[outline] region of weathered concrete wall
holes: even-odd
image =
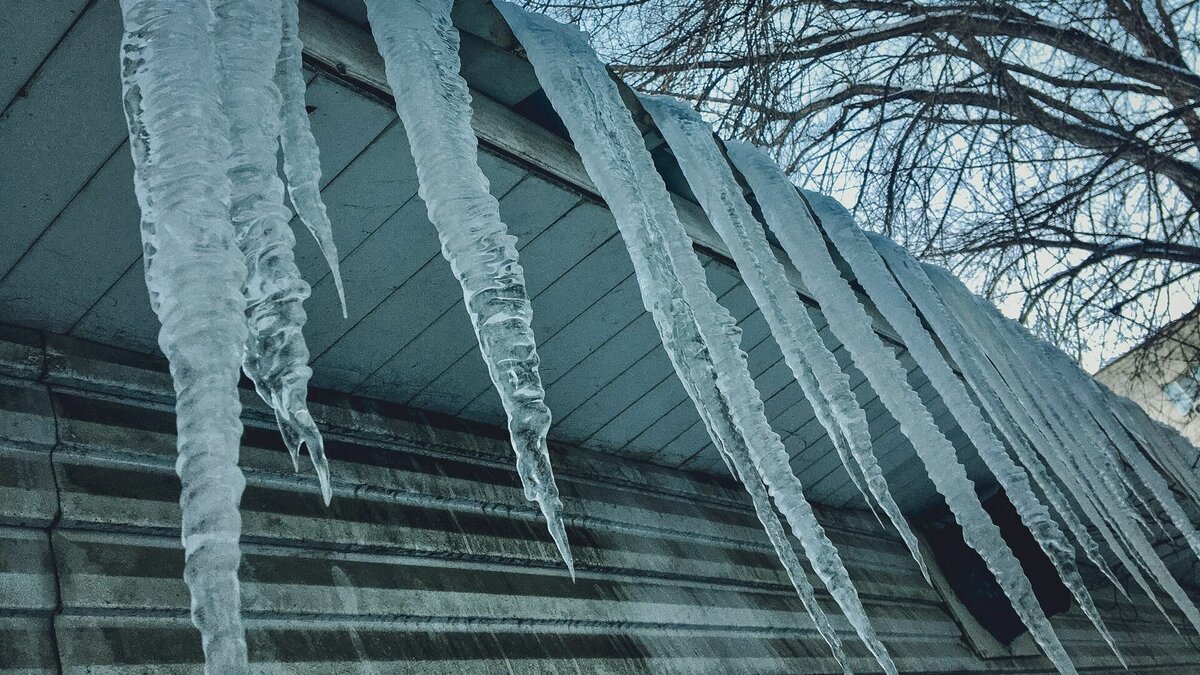
[[[311,474],[296,476],[265,408],[246,390],[243,598],[251,656],[259,673],[598,673],[670,672],[707,673],[837,672],[767,547],[739,489],[727,481],[644,465],[572,448],[555,448],[556,469],[567,507],[580,580],[570,583],[534,511],[523,500],[502,433],[364,401],[316,393],[315,413],[326,430],[336,487],[332,508],[322,507]],[[0,673],[199,673],[200,643],[187,618],[188,595],[182,582],[170,383],[159,362],[95,345],[14,329],[0,329]],[[859,513],[824,513],[824,517],[884,638],[904,671],[1046,671],[1044,659],[973,647],[938,593],[925,584],[897,541]],[[1098,597],[1138,672],[1196,672],[1200,658],[1192,641],[1176,636],[1145,602],[1115,606],[1105,592]],[[1078,662],[1106,673],[1118,669],[1087,623],[1073,613],[1054,621]],[[876,670],[844,621],[838,621],[859,671]]]

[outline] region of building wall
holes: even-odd
[[[1163,389],[1167,384],[1194,371],[1200,363],[1200,313],[1193,312],[1169,329],[1166,334],[1158,336],[1108,364],[1096,373],[1096,378],[1115,392],[1137,402],[1152,418],[1176,428],[1195,445],[1200,446],[1200,411],[1181,411]]]
[[[523,500],[502,432],[368,401],[315,392],[314,412],[326,431],[335,480],[334,505],[323,507],[310,472],[297,476],[263,406],[245,390],[243,609],[256,673],[714,673],[837,672],[767,546],[740,490],[729,481],[561,446],[553,450],[579,573],[575,584],[567,577],[534,510]],[[0,673],[199,673],[200,641],[189,623],[180,549],[170,381],[156,360],[55,336],[4,328],[0,341]],[[877,626],[903,672],[1047,672],[1048,663],[1020,641],[1012,650],[988,644],[920,576],[899,542],[860,512],[821,512]],[[1176,635],[1145,602],[1115,604],[1114,590],[1098,590],[1096,597],[1136,672],[1196,672],[1200,662],[1194,639]],[[1103,673],[1120,669],[1088,624],[1074,612],[1053,619],[1078,664]],[[826,594],[820,596],[846,641],[856,671],[874,672],[873,663]]]

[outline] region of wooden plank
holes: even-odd
[[[97,3],[82,16],[47,59],[24,97],[16,99],[0,118],[0,206],[6,222],[0,230],[0,274],[5,274],[123,141],[127,133],[120,101],[120,88],[116,46],[120,33],[119,5],[114,2]]]
[[[142,249],[139,229],[140,212],[132,184],[133,167],[127,142],[121,144],[25,253],[0,283],[0,315],[20,324],[65,334],[94,306],[97,301],[140,257]]]
[[[8,107],[22,92],[39,67],[58,44],[66,32],[80,16],[87,4],[87,0],[63,0],[47,3],[16,0],[0,3],[0,23],[7,35],[6,39],[0,42],[0,111]]]
[[[641,355],[633,354],[634,359],[624,361],[628,364],[624,369],[611,371],[611,377],[601,388],[593,390],[589,398],[570,410],[564,412],[559,424],[564,433],[585,438],[589,437],[620,413],[640,399],[664,380],[675,380],[674,371],[655,331],[655,338],[644,347]],[[721,296],[728,291],[735,279],[718,272],[712,277],[713,291]],[[681,400],[686,395],[681,385],[675,382],[673,386],[669,385],[662,391],[669,392],[669,401]],[[706,269],[716,264],[711,262]]]
[[[691,403],[682,386],[677,383],[672,369],[668,382],[655,386],[658,391],[653,397],[648,395],[632,402],[595,432],[593,438],[606,447],[615,448],[626,447],[636,438],[656,425],[685,402]],[[752,373],[769,365],[770,353],[760,349],[767,337],[768,330],[760,314],[750,298],[747,290],[733,270],[713,260],[704,267],[709,286],[719,297],[719,302],[729,308],[743,333],[741,347],[752,355],[749,361]],[[651,457],[666,446],[645,446],[637,448],[637,455]],[[676,413],[667,424],[677,424],[681,417]],[[684,418],[693,423],[700,423],[695,415]]]

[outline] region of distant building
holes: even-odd
[[[1096,373],[1096,378],[1115,392],[1135,401],[1157,420],[1175,427],[1194,444],[1200,445],[1200,306],[1124,355],[1105,366]]]

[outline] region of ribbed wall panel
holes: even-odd
[[[252,660],[260,673],[727,673],[838,672],[791,590],[739,489],[727,481],[566,447],[553,448],[580,578],[569,580],[535,511],[523,499],[502,431],[341,395],[314,393],[314,411],[326,433],[336,484],[332,507],[322,506],[311,474],[295,475],[266,409],[245,390],[243,600]],[[196,673],[200,668],[199,640],[187,617],[188,595],[182,582],[170,380],[154,359],[61,337],[5,328],[0,338],[0,673]],[[881,633],[903,672],[1042,671],[1048,665],[1039,657],[982,659],[968,643],[939,594],[924,583],[902,546],[862,512],[821,512]],[[1198,653],[1145,606],[1103,604],[1130,661],[1166,672],[1193,672]],[[1112,671],[1115,663],[1089,625],[1073,612],[1054,621],[1079,664]],[[856,671],[873,672],[874,664],[828,597],[821,597],[845,637]]]

